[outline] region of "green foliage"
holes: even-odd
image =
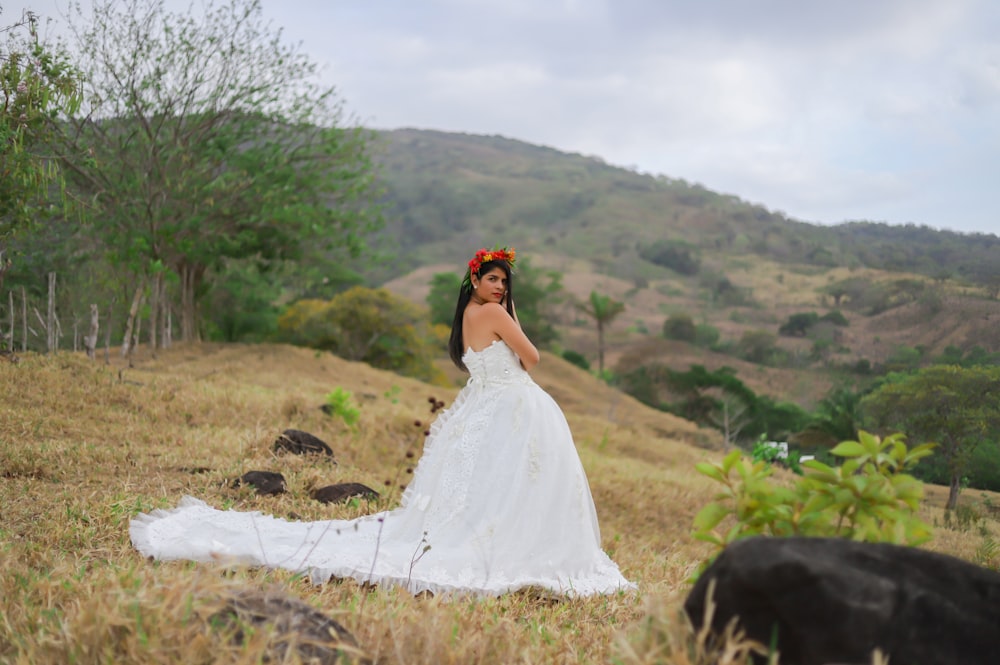
[[[805,312],[790,315],[786,322],[780,326],[778,331],[779,335],[790,336],[804,337],[810,328],[816,324],[820,319],[819,315],[815,312]]]
[[[776,336],[771,332],[764,330],[749,330],[744,332],[736,345],[736,354],[747,361],[762,364],[777,364],[775,360],[778,353],[776,346]]]
[[[344,421],[344,423],[350,427],[354,427],[357,423],[360,416],[360,410],[354,402],[351,391],[338,387],[326,395],[324,406],[324,411],[332,416],[338,417]]]
[[[803,430],[795,434],[792,438],[796,444],[811,450],[832,448],[839,441],[856,439],[863,420],[861,401],[867,392],[854,390],[845,386],[838,386],[831,389],[818,403],[816,410]]]
[[[620,376],[620,385],[624,391],[646,404],[724,432],[735,443],[755,439],[763,435],[768,440],[784,440],[804,427],[810,415],[795,404],[757,395],[737,377],[733,369],[726,366],[712,372],[701,365],[692,365],[688,371],[678,371],[657,363],[648,363]]]
[[[694,538],[714,544],[720,552],[725,546],[739,539],[756,535],[838,537],[861,541],[916,545],[928,541],[931,535],[930,527],[918,517],[919,504],[923,496],[923,485],[908,473],[919,460],[931,454],[932,443],[908,449],[903,433],[894,433],[883,438],[861,430],[857,441],[844,441],[830,452],[844,461],[838,468],[813,460],[802,463],[803,475],[789,484],[772,480],[773,468],[764,461],[748,462],[737,449],[718,463],[699,463],[695,469],[722,486],[715,500],[703,508],[694,519]]]
[[[755,462],[763,461],[768,464],[776,463],[786,467],[799,475],[804,475],[800,463],[801,452],[789,447],[785,441],[783,447],[779,447],[779,442],[769,441],[763,434],[754,445],[751,451],[751,459]]]
[[[597,327],[598,341],[598,376],[604,376],[604,362],[605,344],[604,335],[606,327],[625,310],[625,304],[615,300],[607,295],[600,294],[595,291],[591,291],[589,298],[586,302],[576,304],[577,308],[595,321]]]
[[[698,274],[701,262],[695,247],[684,242],[661,240],[648,244],[644,244],[638,248],[639,256],[645,260],[670,269],[679,274],[689,276]]]
[[[884,426],[905,427],[917,437],[938,442],[950,476],[950,492],[947,507],[952,508],[956,505],[962,477],[966,475],[971,454],[986,440],[1000,440],[1000,367],[965,367],[936,365],[908,374],[889,375],[881,385],[863,400],[862,407],[875,423]]]
[[[433,361],[441,345],[427,321],[426,312],[412,303],[383,289],[372,289],[358,286],[339,294],[329,301],[305,300],[290,305],[278,320],[278,340],[330,351],[349,360],[362,361],[376,367],[427,380],[440,381],[441,376]]]
[[[697,328],[691,316],[685,313],[673,314],[666,319],[663,325],[663,336],[668,339],[693,343],[696,341],[698,334]]]
[[[428,295],[426,301],[429,307],[431,323],[451,326],[454,318],[457,298],[461,284],[462,277],[454,273],[446,272],[433,275]]]
[[[720,330],[709,324],[697,324],[694,343],[698,346],[704,348],[714,348],[717,344],[720,338]]]
[[[514,302],[518,319],[524,332],[535,345],[541,348],[547,348],[558,339],[558,333],[552,324],[553,316],[553,308],[563,300],[562,275],[557,271],[534,267],[529,257],[519,258],[514,289]]]
[[[250,259],[277,265],[356,255],[364,245],[363,238],[380,223],[367,130],[345,126],[335,90],[319,82],[316,66],[295,46],[288,46],[265,18],[259,0],[231,0],[195,7],[201,11],[172,13],[159,0],[97,0],[90,12],[72,4],[69,17],[89,108],[61,124],[51,147],[72,177],[72,185],[87,196],[92,205],[93,233],[113,265],[134,275],[143,275],[159,260],[179,278],[181,339],[196,339],[204,281],[221,274],[227,260]]]
[[[575,365],[585,370],[590,371],[590,363],[583,354],[571,349],[567,349],[562,352],[562,358]]]
[[[261,273],[255,264],[244,262],[232,262],[215,282],[208,298],[210,306],[206,318],[209,339],[228,342],[261,342],[271,339],[276,332],[279,309],[275,304],[281,295],[279,286],[274,283],[271,275]]]
[[[0,123],[0,286],[8,258],[5,253],[7,243],[19,230],[32,227],[37,219],[46,213],[52,191],[62,191],[62,179],[60,169],[48,156],[47,146],[52,134],[52,122],[76,112],[82,101],[79,85],[79,74],[64,51],[39,43],[36,16],[27,14],[25,20],[0,30]]]

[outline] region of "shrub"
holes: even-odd
[[[357,422],[360,416],[360,411],[353,401],[351,392],[338,386],[331,392],[326,395],[325,405],[324,411],[330,415],[341,418],[349,427],[353,427]]]
[[[590,371],[590,366],[589,361],[580,353],[574,350],[568,349],[562,352],[562,357],[569,362],[585,370]]]
[[[802,462],[803,474],[790,486],[772,481],[773,468],[765,461],[746,461],[737,449],[725,457],[721,463],[698,463],[695,469],[723,486],[716,500],[704,507],[694,519],[694,537],[716,545],[719,551],[736,540],[754,535],[840,537],[863,541],[917,545],[930,539],[930,527],[917,516],[924,485],[907,472],[921,459],[929,455],[934,444],[924,444],[908,450],[901,432],[883,438],[860,430],[857,441],[843,441],[829,452],[845,460],[838,468],[813,460]],[[724,532],[717,530],[727,517],[732,522]]]
[[[663,336],[668,339],[692,343],[696,342],[698,330],[691,316],[687,314],[671,314],[665,321],[663,327]]]

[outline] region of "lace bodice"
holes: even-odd
[[[475,351],[469,348],[463,356],[463,360],[470,374],[469,384],[497,384],[520,383],[533,383],[529,374],[521,366],[517,356],[503,340],[496,340],[491,345],[480,351]]]

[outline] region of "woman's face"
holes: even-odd
[[[499,267],[495,267],[482,275],[477,279],[473,278],[472,282],[473,286],[473,298],[481,304],[489,302],[502,303],[507,290],[507,276],[504,270]]]

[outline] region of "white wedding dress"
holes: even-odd
[[[497,595],[535,585],[568,596],[604,594],[635,588],[602,549],[594,502],[568,426],[559,406],[531,379],[507,344],[499,341],[480,352],[468,350],[463,358],[471,376],[451,407],[441,413],[431,426],[422,457],[397,509],[356,519],[309,522],[288,521],[255,512],[219,511],[194,498],[185,496],[176,509],[137,515],[130,524],[131,543],[144,555],[164,560],[228,561],[307,572],[319,584],[333,577],[404,587],[411,592]]]

